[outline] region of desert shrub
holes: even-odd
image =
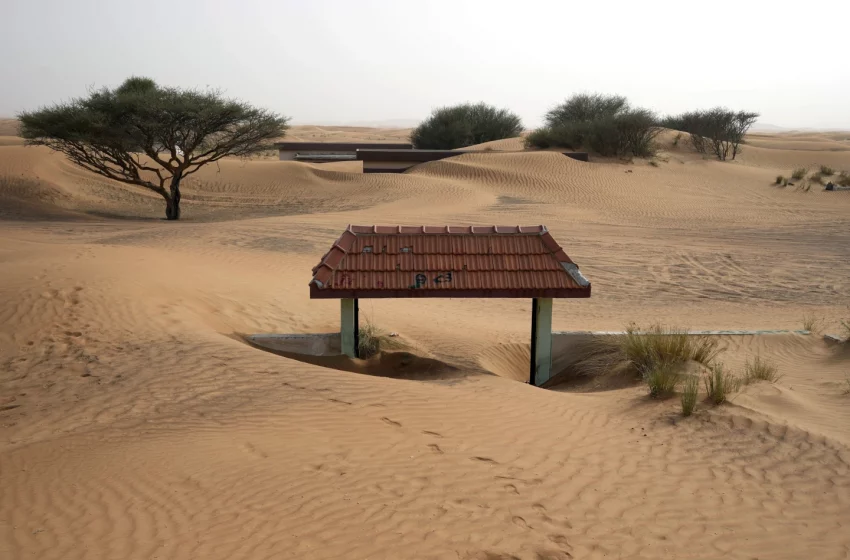
[[[785,179],[784,176],[780,175],[778,175],[775,180],[775,184],[778,185],[782,184]]]
[[[435,109],[430,116],[413,130],[410,138],[415,147],[421,149],[456,149],[491,141],[520,136],[523,130],[520,117],[506,109],[500,109],[484,103],[465,104]]]
[[[804,167],[798,167],[793,170],[791,177],[795,180],[799,180],[803,179],[806,175],[808,170]]]
[[[569,149],[587,149],[605,156],[625,156],[650,157],[655,154],[654,140],[661,130],[655,114],[651,110],[631,107],[625,97],[613,95],[589,94],[576,94],[552,109],[545,115],[545,126],[534,131],[526,137],[526,146],[541,148],[559,147]]]
[[[818,184],[822,185],[823,183],[822,177],[823,177],[820,172],[816,172],[809,177],[809,181]]]
[[[649,390],[649,395],[654,398],[663,398],[671,395],[675,390],[679,382],[679,376],[676,363],[669,363],[661,362],[655,364],[649,369],[643,372],[643,380],[646,384]]]
[[[821,165],[819,169],[819,173],[823,176],[831,176],[835,173],[834,169],[830,167],[825,165]]]
[[[711,366],[709,374],[704,379],[704,383],[708,399],[715,405],[719,405],[727,401],[730,394],[740,389],[741,384],[741,380],[731,372],[727,372],[722,364],[716,363]]]
[[[841,186],[846,187],[850,186],[850,173],[843,171],[836,177],[835,183]]]
[[[725,160],[730,156],[734,160],[741,150],[745,135],[758,117],[759,113],[744,111],[734,111],[721,107],[717,107],[712,109],[691,111],[678,115],[665,117],[660,123],[664,126],[689,133],[692,147],[699,153],[711,153],[721,160]]]
[[[767,381],[774,384],[781,377],[778,373],[778,368],[774,363],[766,359],[763,359],[760,355],[756,355],[752,360],[748,359],[745,364],[744,382],[749,383],[756,381]]]
[[[681,399],[682,412],[683,416],[687,417],[691,415],[695,409],[698,396],[699,386],[699,377],[691,376],[684,381],[682,390]]]
[[[674,138],[673,143],[672,141],[672,146],[676,147],[678,144],[681,138],[682,134],[680,133],[678,133]]]

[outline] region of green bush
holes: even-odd
[[[586,149],[604,156],[626,156],[651,157],[655,152],[654,140],[661,130],[654,113],[646,109],[630,107],[625,97],[613,95],[589,94],[577,94],[550,110],[545,117],[545,126],[526,136],[526,146],[544,148],[557,147],[575,150]]]
[[[520,117],[505,109],[499,109],[484,103],[471,104],[467,103],[449,107],[438,108],[424,121],[415,128],[410,137],[412,144],[419,149],[441,149],[445,150],[456,149],[491,141],[520,136],[523,130]]]
[[[686,417],[691,415],[695,409],[698,396],[699,386],[699,377],[691,376],[684,381],[681,397],[682,414]]]
[[[793,170],[792,175],[792,179],[796,180],[800,180],[804,178],[805,177],[807,173],[807,169],[804,167],[798,167]]]

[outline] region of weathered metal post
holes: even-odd
[[[341,350],[343,354],[353,358],[357,357],[359,322],[359,317],[358,300],[353,298],[341,299],[341,325],[340,329],[341,343]]]
[[[553,298],[533,298],[532,321],[531,362],[530,383],[536,386],[540,386],[550,379],[551,375],[552,353],[552,320]]]

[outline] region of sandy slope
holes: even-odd
[[[307,299],[309,270],[347,223],[546,223],[594,284],[593,299],[556,304],[555,329],[617,329],[629,322],[660,321],[698,328],[800,328],[803,314],[823,316],[826,329],[835,332],[838,318],[850,316],[850,194],[775,188],[772,179],[798,165],[823,163],[850,170],[850,154],[840,136],[755,136],[738,162],[705,161],[665,136],[660,164],[579,163],[554,153],[472,154],[421,166],[403,175],[363,175],[348,163],[325,166],[273,161],[224,161],[186,186],[185,222],[164,223],[162,200],[131,187],[117,186],[76,170],[55,153],[8,143],[0,145],[0,353],[0,558],[847,558],[850,549],[850,396],[842,394],[850,365],[850,350],[804,335],[724,338],[726,364],[736,369],[755,353],[775,361],[784,377],[777,385],[752,384],[730,404],[682,421],[675,402],[648,402],[639,387],[584,394],[535,389],[516,381],[528,354],[529,301],[364,301],[361,312],[382,327],[402,334],[427,359],[386,361],[380,368],[392,379],[325,368],[256,350],[239,337],[252,332],[329,332],[338,327],[336,303]],[[292,137],[399,140],[400,131],[300,127]],[[518,150],[518,139],[494,145],[495,150]]]

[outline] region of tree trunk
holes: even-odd
[[[182,176],[178,173],[173,176],[170,187],[170,197],[166,198],[167,203],[166,212],[166,216],[167,220],[179,220],[180,216],[180,199],[181,197],[179,188],[179,184]]]

